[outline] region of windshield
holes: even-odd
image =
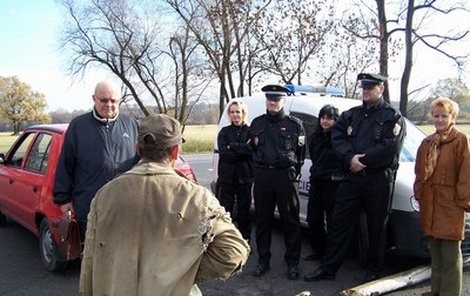
[[[422,131],[415,125],[407,119],[405,119],[407,130],[406,129],[407,134],[404,141],[403,147],[401,151],[400,157],[400,161],[405,162],[414,162],[416,158],[417,151],[422,141],[427,135]]]

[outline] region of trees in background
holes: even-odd
[[[29,85],[19,80],[16,76],[8,77],[4,77],[0,76],[0,116],[12,123],[13,127],[13,133],[18,134],[21,130],[23,124],[27,121],[32,121],[44,123],[50,122],[50,116],[44,112],[47,106],[44,95],[31,89]]]
[[[205,57],[205,69],[207,74],[218,80],[218,91],[219,111],[221,115],[226,102],[233,97],[251,94],[254,79],[260,72],[258,58],[262,49],[260,43],[253,34],[253,28],[260,26],[260,16],[272,1],[264,0],[259,1],[253,0],[236,0],[232,1],[218,0],[214,1],[200,0],[189,1],[181,0],[163,0],[174,12],[174,17],[182,21],[188,28],[203,52]],[[248,93],[244,91],[248,85]]]
[[[458,120],[467,122],[470,118],[470,90],[461,80],[454,78],[446,78],[438,81],[435,86],[431,88],[428,96],[424,100],[418,101],[411,101],[408,110],[408,118],[416,122],[428,122],[429,118],[428,113],[430,104],[436,97],[440,96],[449,98],[457,102],[460,107],[460,112]]]
[[[252,29],[258,41],[263,47],[257,63],[259,68],[266,74],[275,76],[283,83],[292,83],[300,85],[304,84],[305,78],[314,73],[313,69],[326,63],[326,60],[332,58],[323,50],[328,42],[327,35],[334,35],[334,6],[332,1],[322,0],[307,0],[303,1],[291,0],[279,0],[273,2],[260,17],[260,25]]]
[[[460,12],[465,12],[468,18],[469,7],[465,2],[437,0],[410,0],[398,2],[387,2],[383,0],[375,0],[375,7],[368,5],[363,1],[355,1],[355,5],[344,22],[344,27],[352,34],[362,39],[375,41],[379,45],[378,56],[379,73],[389,76],[389,60],[396,57],[404,48],[403,71],[400,78],[400,110],[403,115],[407,115],[410,90],[409,86],[414,60],[413,51],[416,45],[420,44],[449,58],[461,69],[470,56],[468,52],[460,54],[454,49],[450,48],[449,44],[465,40],[470,40],[469,28],[464,28],[459,31],[438,32],[429,30],[430,22],[437,22],[440,18]],[[389,88],[387,87],[383,97],[390,102]]]
[[[465,64],[468,54],[456,55],[445,45],[467,39],[468,31],[437,33],[427,30],[428,20],[466,10],[465,2],[437,0],[409,0],[400,2],[379,0],[351,0],[351,6],[344,1],[308,0],[303,1],[285,0],[143,0],[85,0],[60,0],[67,11],[67,20],[62,41],[69,54],[70,72],[75,75],[84,75],[86,69],[92,67],[106,68],[121,80],[126,89],[129,100],[134,100],[145,116],[154,111],[171,115],[184,124],[197,103],[211,97],[217,97],[220,115],[228,99],[248,95],[265,83],[291,83],[304,84],[310,81],[317,81],[326,87],[332,85],[345,88],[349,97],[357,96],[356,74],[363,71],[376,72],[389,76],[389,59],[403,59],[403,71],[400,75],[400,110],[406,116],[408,112],[408,96],[416,90],[408,91],[412,71],[414,46],[421,44],[453,59],[459,68]],[[384,96],[389,102],[390,98],[387,86]],[[344,8],[343,15],[338,15],[338,8]]]
[[[209,83],[217,79],[220,114],[229,99],[250,94],[258,79],[262,76],[272,81],[274,76],[279,83],[295,82],[300,83],[311,59],[326,44],[325,35],[333,28],[332,12],[334,7],[326,5],[326,0],[292,1],[251,0],[219,1],[196,0],[128,1],[94,0],[86,1],[62,0],[61,4],[67,9],[68,22],[63,33],[63,44],[70,54],[70,72],[76,75],[83,74],[89,66],[106,67],[121,80],[145,115],[150,114],[144,97],[153,98],[159,112],[173,115],[184,124],[192,106],[210,91],[213,95],[216,90],[208,90]],[[159,14],[160,19],[150,17]]]

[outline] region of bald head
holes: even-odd
[[[105,80],[100,82],[96,85],[93,97],[94,106],[99,115],[104,118],[113,118],[118,114],[119,104],[121,100],[121,95],[120,90],[117,85],[110,81]]]

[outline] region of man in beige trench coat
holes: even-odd
[[[141,295],[163,296],[202,295],[196,284],[216,278],[227,278],[239,270],[246,262],[249,251],[249,246],[231,221],[230,217],[209,190],[186,179],[175,170],[175,163],[178,158],[182,140],[180,123],[165,115],[153,115],[142,119],[136,149],[142,160],[130,170],[119,176],[100,189],[93,200],[88,218],[88,226],[80,277],[80,295],[105,295],[122,296]]]

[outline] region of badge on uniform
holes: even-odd
[[[393,132],[394,136],[398,136],[399,135],[401,130],[401,126],[397,123],[396,122],[393,130]]]
[[[352,126],[348,126],[347,131],[347,135],[350,136],[352,134],[353,130]]]
[[[301,136],[299,136],[298,139],[298,145],[300,146],[304,146],[305,142],[305,136],[303,135]]]

